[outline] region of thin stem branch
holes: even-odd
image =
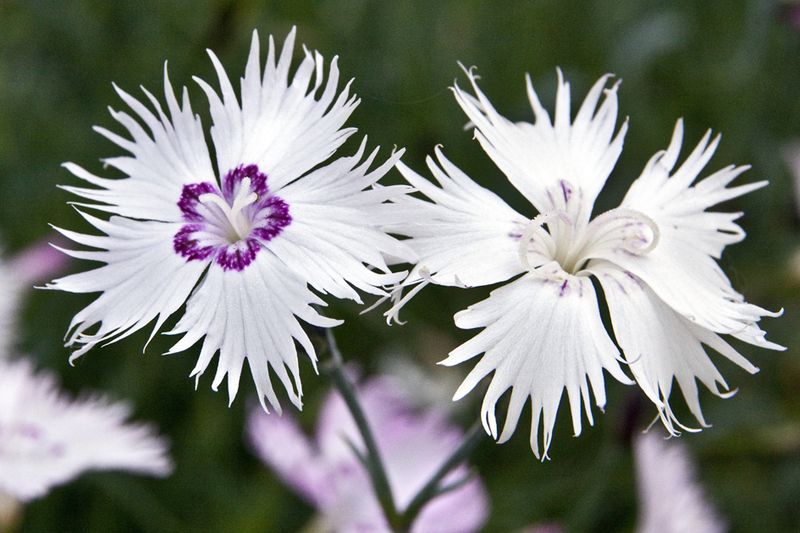
[[[375,493],[389,525],[395,531],[404,531],[400,526],[401,517],[395,506],[395,502],[384,464],[368,421],[356,393],[356,389],[345,370],[342,356],[331,329],[326,329],[325,333],[330,359],[324,366],[330,377],[335,387],[342,397],[350,413],[354,420],[366,449],[366,464]]]
[[[431,478],[413,498],[401,515],[401,523],[404,527],[409,528],[427,503],[443,492],[448,490],[447,486],[442,488],[441,483],[448,474],[467,459],[485,436],[480,422],[476,422],[470,429],[464,439],[451,455],[439,468]]]

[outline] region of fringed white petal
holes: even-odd
[[[215,355],[220,353],[212,386],[215,392],[227,375],[229,402],[233,401],[237,393],[243,364],[247,360],[262,406],[267,410],[265,399],[279,414],[282,410],[269,375],[277,375],[293,404],[300,408],[302,395],[296,339],[316,367],[316,355],[313,345],[297,319],[319,327],[334,327],[342,322],[321,316],[310,304],[325,306],[321,299],[308,290],[304,282],[289,270],[268,251],[263,251],[248,268],[242,271],[226,271],[213,264],[200,284],[189,299],[185,314],[169,334],[185,334],[167,353],[176,353],[187,349],[203,338],[199,359],[191,375],[198,378],[205,372]]]
[[[181,224],[131,220],[121,217],[112,217],[108,222],[81,212],[87,222],[106,235],[96,236],[58,229],[63,235],[81,245],[99,249],[95,251],[62,250],[73,257],[105,263],[105,265],[94,269],[54,280],[46,287],[76,293],[102,292],[91,304],[76,314],[70,325],[67,346],[79,346],[69,360],[74,360],[99,343],[117,341],[156,321],[151,338],[171,315],[181,307],[209,262],[198,261],[188,262],[174,252],[172,239]],[[87,331],[98,325],[93,334]]]
[[[499,114],[478,86],[476,74],[471,69],[466,71],[475,96],[466,92],[457,85],[454,88],[456,99],[475,127],[475,135],[488,154],[518,190],[541,212],[561,209],[559,199],[550,192],[564,181],[581,197],[580,216],[582,221],[588,220],[595,200],[619,157],[627,127],[627,121],[615,133],[617,118],[617,84],[606,88],[610,75],[602,76],[590,90],[573,121],[570,108],[570,87],[558,70],[559,78],[554,122],[541,104],[528,76],[526,80],[529,96],[535,117],[535,123],[510,121]]]
[[[390,230],[413,238],[407,242],[419,257],[418,263],[403,285],[417,284],[421,279],[421,270],[429,271],[432,282],[443,285],[480,286],[504,281],[525,271],[518,258],[519,239],[527,220],[511,208],[494,193],[480,186],[448,160],[437,146],[435,151],[436,159],[428,157],[427,164],[439,187],[433,184],[402,163],[398,163],[398,168],[408,182],[432,201],[430,202],[411,197],[397,199],[398,213],[404,213],[404,220],[389,226]]]
[[[608,263],[592,265],[591,269],[601,283],[609,308],[615,336],[624,354],[632,373],[644,392],[658,408],[661,419],[671,434],[678,434],[681,428],[690,429],[677,421],[669,402],[673,381],[679,385],[689,409],[702,427],[708,427],[701,410],[696,379],[719,397],[730,396],[729,387],[704,349],[704,343],[751,374],[759,370],[716,334],[692,323],[669,307],[639,278],[628,272],[623,272]]]
[[[765,340],[765,333],[757,324],[762,317],[778,315],[746,302],[741,294],[735,291],[716,261],[725,246],[744,238],[744,232],[734,221],[740,214],[705,212],[712,205],[741,195],[763,186],[765,181],[731,188],[725,187],[743,171],[743,167],[728,167],[692,185],[712,155],[718,142],[718,137],[710,142],[710,131],[678,169],[673,172],[682,140],[682,124],[679,120],[668,150],[655,155],[622,202],[622,207],[639,211],[654,221],[659,229],[659,241],[653,250],[644,255],[634,255],[619,249],[598,256],[613,262],[643,279],[664,302],[693,323],[717,333],[735,335],[745,341],[768,349],[782,349],[777,345]]]
[[[597,406],[603,408],[606,402],[603,369],[622,382],[632,383],[622,371],[617,361],[618,351],[605,330],[600,317],[595,291],[589,278],[569,275],[562,272],[551,272],[544,276],[527,275],[492,292],[489,298],[455,315],[456,325],[463,329],[484,328],[479,334],[451,352],[441,364],[454,365],[484,354],[455,393],[454,400],[459,399],[468,393],[487,375],[494,372],[482,405],[481,418],[487,432],[498,440],[498,431],[495,410],[497,402],[511,388],[509,407],[499,441],[507,441],[515,430],[525,402],[530,398],[532,410],[531,445],[534,455],[547,457],[560,399],[566,388],[575,436],[581,433],[581,407],[583,403],[587,419],[593,424],[590,402],[590,385]],[[540,421],[543,433],[541,449],[539,441]]]
[[[181,213],[176,203],[184,184],[215,180],[200,118],[193,113],[185,87],[182,93],[182,104],[178,102],[164,66],[164,91],[169,117],[157,100],[147,89],[142,89],[155,112],[115,85],[116,91],[133,112],[136,118],[125,112],[110,110],[112,117],[126,129],[130,138],[123,137],[101,127],[95,127],[96,131],[127,151],[130,155],[104,159],[105,164],[115,168],[128,176],[122,179],[110,179],[99,177],[73,163],[65,163],[65,168],[78,178],[98,188],[66,186],[61,187],[91,202],[90,206],[101,211],[134,218],[171,222],[181,220]]]
[[[405,272],[394,273],[387,267],[386,258],[390,256],[405,261],[412,261],[417,257],[408,246],[385,233],[382,228],[390,221],[392,215],[385,201],[405,194],[408,190],[391,187],[373,188],[376,183],[398,161],[403,151],[394,153],[388,160],[370,171],[378,151],[374,150],[362,161],[366,144],[366,138],[355,155],[337,159],[281,189],[279,193],[290,205],[292,223],[275,239],[269,243],[269,248],[288,268],[321,292],[362,302],[356,288],[367,293],[384,296],[386,292],[380,287],[396,284],[405,277]]]
[[[321,54],[304,49],[304,58],[290,81],[289,74],[296,32],[294,28],[286,38],[280,56],[276,61],[275,43],[270,36],[267,58],[262,72],[258,33],[254,32],[249,56],[241,84],[241,105],[223,67],[212,51],[208,51],[217,73],[220,95],[207,82],[195,77],[195,81],[201,86],[209,100],[213,125],[211,132],[218,162],[219,174],[223,175],[243,162],[257,164],[262,171],[268,174],[271,189],[276,190],[296,179],[328,158],[356,129],[342,127],[360,101],[349,92],[349,83],[337,94],[339,75],[336,57],[331,61],[327,81],[323,83],[324,61]]]
[[[725,246],[744,240],[745,232],[735,222],[743,213],[729,213],[705,212],[708,208],[766,186],[768,182],[762,181],[728,188],[729,184],[750,167],[729,165],[698,181],[698,177],[712,157],[720,141],[719,134],[711,140],[711,130],[707,132],[685,161],[675,169],[683,139],[683,121],[678,120],[669,147],[653,156],[639,177],[631,186],[621,205],[639,210],[651,216],[661,225],[674,228],[676,238],[691,240],[699,251],[719,259]]]

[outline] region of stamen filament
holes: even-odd
[[[242,210],[248,206],[254,204],[258,199],[258,195],[250,190],[251,182],[250,178],[246,177],[241,182],[237,193],[231,206],[226,200],[215,193],[206,193],[199,196],[198,199],[202,204],[212,204],[218,207],[221,211],[227,223],[232,231],[231,237],[238,241],[247,238],[250,232],[249,222],[246,218],[241,216]]]
[[[619,242],[624,250],[635,255],[645,255],[651,251],[658,245],[660,238],[660,231],[656,222],[646,215],[638,211],[622,207],[618,207],[600,214],[591,221],[579,242],[568,255],[565,267],[570,265],[573,269],[583,264],[590,258],[591,251],[612,242]],[[620,230],[619,223],[623,223],[622,228],[631,221],[647,226],[651,230],[652,238],[645,241],[624,235],[621,237],[612,233]],[[647,246],[641,247],[636,245],[634,241],[646,242]],[[615,224],[609,230],[609,223]]]
[[[528,257],[530,244],[537,235],[541,237],[551,256],[555,253],[552,239],[549,235],[543,228],[544,225],[557,217],[566,223],[571,223],[566,212],[560,211],[549,212],[541,213],[529,221],[521,235],[518,250],[518,255],[520,263],[528,270],[533,270]]]

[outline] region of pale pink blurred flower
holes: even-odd
[[[265,414],[259,409],[254,409],[249,420],[248,437],[261,459],[294,490],[319,511],[326,528],[339,532],[390,531],[372,490],[367,472],[349,447],[349,441],[362,451],[363,446],[355,424],[340,397],[331,393],[324,403],[317,424],[315,438],[309,439],[289,415],[278,416]],[[360,386],[359,395],[368,420],[373,430],[385,465],[397,508],[403,510],[463,438],[462,432],[448,423],[440,410],[413,411],[407,398],[386,379],[373,379]],[[474,478],[462,486],[435,499],[424,508],[412,528],[412,532],[465,533],[478,530],[487,518],[489,506],[488,497],[480,480]],[[464,465],[445,478],[445,484],[463,479],[469,472]]]
[[[130,411],[127,405],[96,396],[74,400],[68,399],[58,390],[54,378],[45,372],[35,373],[31,365],[25,360],[11,361],[0,361],[0,492],[24,502],[43,496],[53,487],[67,482],[88,470],[122,470],[157,476],[167,475],[172,469],[165,442],[149,425],[125,423]]]
[[[784,2],[783,7],[784,19],[793,31],[800,31],[800,3],[796,0],[788,0]]]
[[[637,528],[637,533],[720,533],[726,531],[726,526],[707,499],[696,477],[693,462],[684,447],[671,440],[667,441],[656,433],[651,432],[640,436],[635,440],[634,449],[639,499],[639,522]]]
[[[22,298],[27,290],[31,288],[33,284],[44,281],[63,270],[68,258],[43,240],[37,242],[13,256],[9,257],[5,260],[0,260],[0,292],[3,296],[0,300],[0,359],[8,357],[16,337],[17,319]]]
[[[63,270],[70,259],[48,242],[53,239],[43,239],[29,246],[10,258],[9,265],[17,279],[24,285],[29,285],[46,281]]]

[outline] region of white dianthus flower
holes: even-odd
[[[210,102],[212,150],[206,143],[204,127],[191,108],[185,88],[180,103],[165,73],[166,113],[153,95],[145,90],[151,109],[120,89],[116,90],[135,115],[111,110],[112,116],[128,131],[128,139],[102,128],[95,129],[131,155],[104,160],[126,176],[121,179],[100,178],[69,162],[65,168],[96,188],[63,187],[92,202],[88,207],[114,215],[107,220],[81,212],[82,216],[104,235],[96,236],[61,230],[71,240],[99,251],[66,251],[74,257],[105,263],[99,268],[53,281],[49,287],[75,293],[101,293],[96,300],[77,314],[71,324],[68,345],[77,347],[73,360],[97,344],[117,341],[155,321],[154,333],[185,303],[187,309],[170,334],[184,334],[168,353],[184,351],[202,339],[199,359],[191,374],[200,378],[218,352],[219,360],[212,386],[215,391],[226,377],[230,402],[236,395],[245,359],[248,363],[261,401],[281,410],[269,376],[277,376],[294,404],[300,408],[302,395],[296,340],[316,365],[315,349],[298,321],[326,328],[341,322],[319,314],[313,305],[326,305],[317,293],[361,302],[358,290],[377,295],[385,294],[382,286],[398,282],[405,273],[391,273],[384,258],[414,259],[408,248],[379,229],[393,208],[385,201],[406,193],[406,186],[383,187],[373,186],[398,161],[401,151],[370,171],[378,150],[365,157],[366,138],[354,156],[327,160],[357,130],[342,127],[359,102],[347,87],[338,91],[339,72],[335,58],[330,64],[326,81],[322,55],[308,51],[292,77],[289,73],[296,34],[292,29],[278,57],[271,37],[263,73],[258,35],[254,32],[239,99],[217,56],[208,51],[220,82],[220,94],[200,78],[195,78]]]
[[[718,335],[725,334],[761,347],[780,350],[756,324],[762,316],[777,316],[748,302],[734,290],[717,262],[725,246],[742,240],[746,233],[734,222],[742,213],[706,212],[712,206],[762,187],[766,181],[727,188],[747,167],[728,166],[698,181],[698,177],[716,149],[719,138],[708,132],[681,165],[677,164],[683,137],[682,121],[678,121],[668,148],[652,157],[618,208],[593,216],[594,203],[620,155],[628,121],[617,130],[617,84],[607,88],[608,74],[594,84],[574,118],[570,111],[570,89],[560,72],[554,120],[543,107],[528,77],[527,87],[536,122],[512,122],[500,115],[479,88],[473,71],[468,72],[474,95],[454,86],[456,99],[469,118],[481,146],[538,213],[534,216],[519,214],[494,193],[478,185],[437,150],[427,164],[439,188],[399,162],[401,173],[432,202],[411,198],[399,199],[409,220],[391,227],[412,238],[407,241],[421,259],[400,289],[419,283],[386,314],[391,318],[426,283],[472,287],[506,282],[486,299],[455,315],[457,327],[483,331],[451,352],[442,364],[452,366],[484,354],[455,393],[456,401],[466,395],[485,377],[494,372],[481,409],[485,430],[502,443],[513,435],[526,400],[532,404],[531,448],[540,457],[539,428],[542,424],[544,457],[549,447],[560,398],[566,388],[575,435],[581,432],[582,406],[591,424],[590,388],[600,409],[605,405],[604,369],[621,382],[631,383],[621,368],[618,345],[633,376],[656,407],[670,433],[686,427],[677,422],[668,402],[673,380],[678,383],[693,415],[706,427],[700,407],[696,378],[720,397],[729,388],[702,346],[708,346],[751,373],[758,370]],[[595,286],[590,277],[600,283],[608,305],[616,344],[602,323]],[[499,434],[494,406],[507,390],[512,389],[504,426]]]

